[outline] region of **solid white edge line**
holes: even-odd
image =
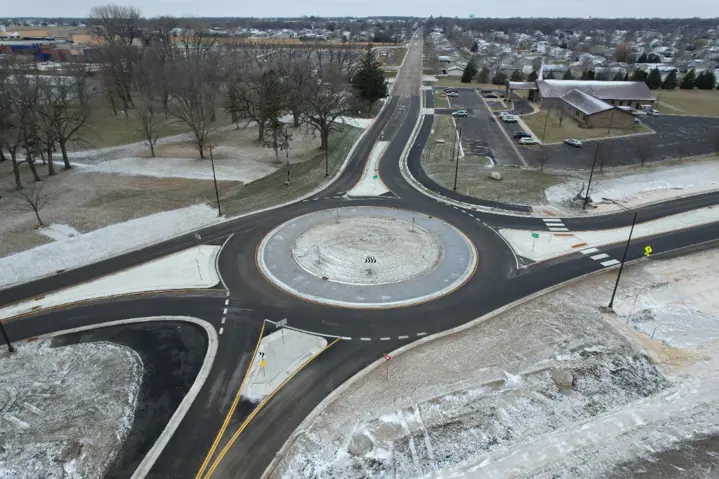
[[[148,473],[176,430],[202,388],[210,372],[217,353],[218,343],[218,337],[213,326],[207,321],[192,317],[182,316],[154,316],[156,317],[139,318],[120,320],[57,331],[38,337],[42,339],[78,332],[126,324],[167,321],[183,321],[195,324],[203,328],[208,336],[208,346],[203,363],[191,387],[177,408],[153,446],[140,463],[130,479],[143,479]]]
[[[612,260],[605,261],[601,263],[600,264],[605,267],[607,267],[615,265],[620,263],[621,262],[615,259],[610,259]]]
[[[217,275],[220,279],[221,283],[227,292],[228,297],[229,295],[229,289],[226,285],[220,273],[219,264],[219,258],[222,251],[228,242],[232,237],[235,233],[231,233],[225,240],[216,255],[215,260],[215,267]]]

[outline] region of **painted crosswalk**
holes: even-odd
[[[547,218],[543,220],[550,231],[557,232],[565,232],[570,230],[566,227],[561,219],[551,219]]]
[[[580,250],[580,253],[584,254],[585,256],[589,256],[592,260],[597,261],[604,267],[608,267],[613,266],[621,262],[609,256],[611,255],[601,252],[597,247],[590,247]]]

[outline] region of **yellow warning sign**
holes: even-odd
[[[263,360],[261,360],[260,365],[260,366],[264,368],[266,366],[266,362]]]
[[[653,250],[652,250],[651,246],[647,246],[646,245],[644,254],[646,257],[650,256]]]

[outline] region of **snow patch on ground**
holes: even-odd
[[[355,382],[324,409],[298,437],[271,477],[443,477],[605,477],[617,464],[672,448],[680,448],[697,436],[719,435],[719,336],[710,337],[698,352],[676,349],[626,325],[624,315],[640,291],[651,295],[658,283],[667,283],[666,289],[656,292],[681,300],[684,307],[707,313],[717,309],[711,288],[702,287],[700,280],[719,285],[719,272],[716,268],[719,250],[682,258],[644,263],[626,268],[615,304],[619,316],[599,312],[611,295],[615,273],[596,276],[540,297],[480,323],[470,329],[422,345],[392,358],[388,373],[383,365]],[[571,388],[558,387],[553,378],[555,370],[571,374]],[[701,318],[687,329],[701,329],[706,322]],[[688,324],[698,319],[689,313],[683,317]]]
[[[116,224],[74,237],[37,247],[27,251],[0,258],[0,287],[31,280],[52,274],[59,270],[75,268],[95,262],[170,238],[222,221],[217,215],[216,211],[203,203],[185,208],[159,213]]]
[[[131,176],[146,176],[164,178],[183,178],[205,180],[213,180],[211,165],[209,159],[183,158],[138,158],[130,157],[84,165],[76,163],[84,167],[79,171],[86,173],[112,173]],[[277,170],[277,165],[264,164],[254,161],[246,161],[242,158],[221,159],[215,162],[216,178],[221,181],[240,181],[246,183],[268,175]]]
[[[101,479],[119,451],[132,426],[143,369],[139,356],[129,348],[106,342],[81,344],[52,348],[48,340],[32,343],[17,344],[17,353],[0,352],[0,436],[2,443],[0,450],[0,477],[19,479]]]
[[[535,261],[541,261],[563,255],[577,252],[592,247],[596,247],[621,242],[626,242],[630,231],[630,226],[605,230],[578,231],[556,234],[549,232],[539,232],[539,238],[532,237],[532,233],[538,233],[534,230],[500,229],[499,234],[503,236],[514,250],[516,254]],[[638,224],[634,228],[632,236],[632,242],[649,236],[708,223],[719,221],[719,208],[705,207]],[[607,256],[606,260],[612,259]]]
[[[442,257],[444,248],[440,239],[423,228],[404,221],[387,218],[363,217],[342,217],[339,221],[329,221],[314,227],[301,234],[295,241],[292,248],[292,253],[295,260],[303,269],[318,277],[325,277],[330,281],[348,284],[379,285],[406,281],[422,275],[435,268]]]
[[[599,208],[596,212],[613,210],[619,208],[609,202],[603,202],[602,197],[621,202],[628,207],[670,199],[675,197],[719,190],[719,163],[714,161],[663,168],[664,169],[638,174],[632,174],[614,178],[596,180],[592,184],[590,195],[595,203]],[[559,205],[566,205],[577,195],[585,181],[574,180],[551,186],[545,190],[545,196],[550,204]]]
[[[51,224],[38,230],[39,233],[56,241],[60,241],[78,236],[82,234],[70,225],[62,224]]]
[[[114,274],[43,296],[39,299],[23,302],[0,309],[0,318],[6,318],[29,312],[84,300],[96,299],[118,295],[152,291],[195,288],[208,288],[218,284],[220,280],[215,264],[221,247],[202,245]]]

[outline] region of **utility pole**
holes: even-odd
[[[454,183],[453,190],[455,191],[457,190],[458,170],[460,152],[460,148],[457,148],[457,155],[455,165],[455,170]],[[462,126],[458,127],[458,140],[460,147],[461,145],[461,127]]]
[[[596,147],[594,156],[591,170],[589,180],[585,197],[583,204],[583,209],[584,211],[589,200],[589,196],[592,180],[593,174],[595,167],[597,159],[599,147],[600,145],[598,142]]]
[[[218,216],[222,216],[217,182],[214,162],[213,151],[213,146],[210,146],[209,148],[211,160],[212,170],[213,175],[214,187],[216,195],[217,206],[218,210]]]
[[[608,308],[611,310],[613,308],[613,304],[620,279],[621,275],[626,259],[634,228],[636,224],[637,216],[637,212],[629,209],[617,202],[603,197],[603,200],[609,201],[625,210],[626,211],[633,214],[633,219],[628,238],[625,247],[619,270],[617,276]]]
[[[11,343],[9,338],[4,327],[3,323],[0,321],[0,331],[7,345],[9,354],[10,353],[14,353],[16,351],[12,344]]]
[[[287,177],[287,186],[290,186],[290,172],[289,151],[289,134],[286,128],[285,129],[284,133],[285,139],[285,146],[286,155]]]

